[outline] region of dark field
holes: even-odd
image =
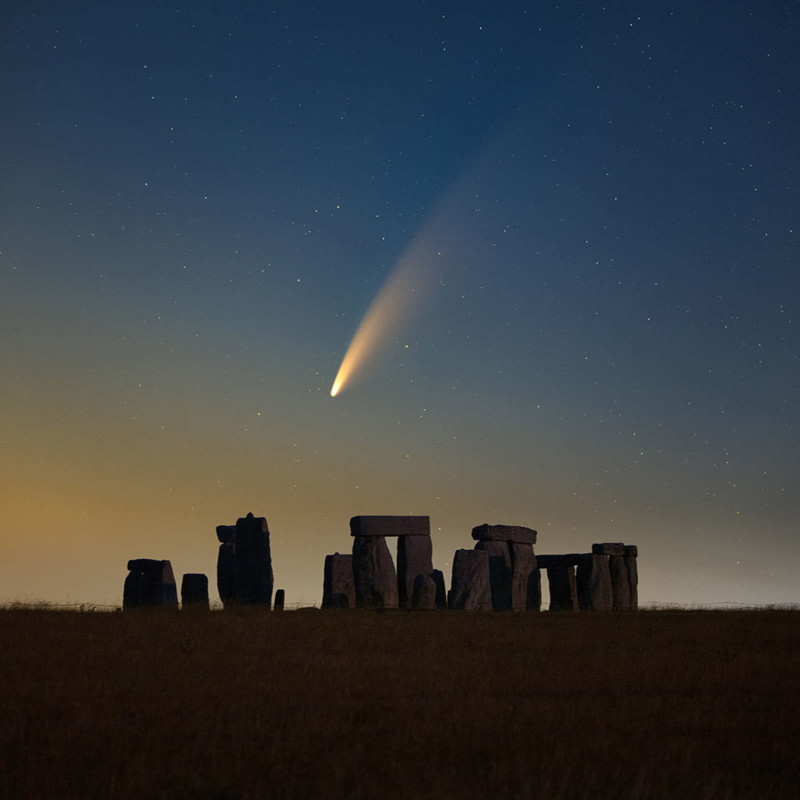
[[[631,614],[511,614],[330,612],[240,613],[105,613],[10,609],[0,611],[0,797],[397,798],[792,798],[800,796],[800,611],[647,611]]]

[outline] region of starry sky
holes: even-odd
[[[538,553],[582,552],[601,540],[638,544],[642,603],[800,603],[798,299],[798,142],[800,138],[800,7],[797,2],[501,3],[372,2],[32,2],[7,9],[0,28],[0,542],[0,601],[120,604],[128,558],[169,558],[176,574],[206,572],[216,601],[216,527],[252,511],[270,522],[276,588],[285,588],[287,603],[320,603],[324,555],[351,549],[348,520],[355,514],[425,514],[431,516],[435,564],[449,578],[454,549],[471,546],[470,529],[480,523],[525,525],[539,530]],[[382,342],[334,398],[330,390],[350,342],[375,298],[391,283],[403,287],[381,312]]]

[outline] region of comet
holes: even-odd
[[[335,397],[355,376],[381,352],[401,325],[418,312],[430,294],[437,275],[441,253],[436,247],[435,237],[430,226],[409,247],[401,257],[367,311],[349,345],[330,391],[331,397]]]

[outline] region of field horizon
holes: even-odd
[[[800,789],[800,612],[796,608],[734,609],[651,609],[628,613],[511,613],[330,611],[274,613],[251,608],[200,613],[142,610],[120,613],[21,606],[0,607],[0,697],[2,701],[0,795],[12,797],[166,797],[234,798],[279,797],[487,797],[552,798],[791,797]]]

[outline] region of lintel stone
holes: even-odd
[[[537,531],[521,526],[497,525],[490,525],[485,523],[472,529],[472,539],[479,541],[498,541],[513,542],[527,544],[535,544],[537,539]]]
[[[413,536],[430,536],[430,516],[398,516],[362,515],[352,517],[350,521],[351,537],[368,537],[373,536],[390,537]]]
[[[598,544],[596,543],[592,545],[592,554],[598,555],[619,556],[625,556],[625,545],[622,543],[602,543]]]

